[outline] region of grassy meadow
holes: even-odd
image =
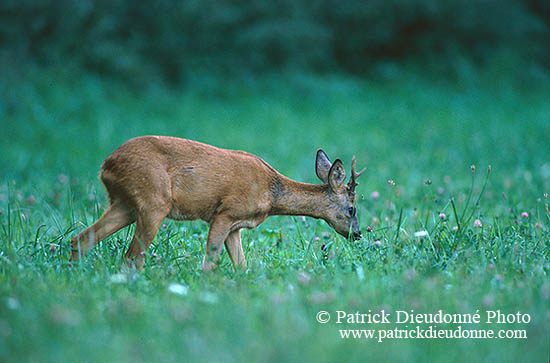
[[[548,210],[550,187],[550,77],[536,73],[523,80],[508,77],[514,70],[480,71],[468,67],[453,80],[437,80],[405,68],[388,68],[369,81],[341,75],[330,76],[284,75],[226,80],[198,76],[181,89],[156,84],[139,88],[73,70],[33,68],[0,84],[0,362],[139,361],[460,361],[547,362],[549,353],[550,289],[550,217]],[[358,168],[367,167],[359,186],[358,216],[364,238],[349,243],[322,221],[298,217],[271,217],[256,229],[241,233],[249,270],[235,274],[225,251],[215,274],[201,273],[208,227],[204,222],[165,222],[147,253],[145,269],[138,272],[123,268],[123,256],[134,231],[131,225],[99,244],[77,266],[69,267],[70,238],[95,221],[107,205],[106,194],[97,177],[101,161],[128,138],[146,134],[172,135],[257,154],[287,177],[317,184],[314,166],[316,149],[323,148],[332,159],[342,158],[349,174],[350,159],[356,154]],[[464,329],[526,329],[527,339],[341,339],[339,329],[393,329],[399,325],[335,324],[336,311],[363,312],[383,310],[390,313],[402,310],[423,313],[480,313],[483,321],[487,310],[531,315],[529,324],[469,324]],[[329,311],[333,320],[323,325],[315,320],[318,311]],[[457,325],[435,324],[443,330]]]

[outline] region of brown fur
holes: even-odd
[[[227,150],[185,139],[160,136],[144,136],[129,140],[113,152],[102,164],[100,178],[106,187],[110,201],[109,206],[99,220],[71,240],[71,261],[77,260],[96,244],[127,225],[136,222],[136,230],[126,255],[129,264],[141,268],[144,262],[143,251],[147,250],[164,219],[190,220],[201,219],[210,224],[203,269],[208,271],[215,267],[224,243],[234,268],[247,269],[239,232],[243,228],[254,228],[271,215],[304,215],[324,219],[340,233],[347,236],[352,225],[355,238],[360,233],[355,216],[345,217],[344,211],[353,206],[355,193],[342,183],[345,173],[340,161],[336,160],[333,166],[321,150],[317,157],[318,173],[324,184],[305,184],[286,178],[261,159],[253,155],[240,151]],[[326,159],[320,161],[320,152]]]

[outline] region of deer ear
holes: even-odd
[[[328,178],[329,172],[332,166],[332,164],[325,152],[321,149],[320,148],[317,152],[316,159],[316,166],[315,164],[316,173],[319,179],[324,183],[328,183]]]
[[[328,178],[328,182],[330,186],[333,191],[339,191],[343,188],[346,176],[343,164],[341,160],[337,159],[333,164],[329,171]]]

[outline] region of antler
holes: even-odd
[[[355,154],[352,158],[351,167],[351,175],[348,184],[350,191],[354,191],[356,186],[359,184],[355,181],[366,169],[367,168],[363,168],[360,172],[356,173],[355,170],[356,161],[355,156]]]

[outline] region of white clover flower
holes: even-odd
[[[111,283],[113,283],[122,284],[127,282],[127,276],[124,274],[112,274],[110,278]]]
[[[184,285],[177,283],[171,283],[168,287],[168,291],[172,293],[177,295],[186,296],[188,293],[188,287]]]
[[[418,238],[422,238],[427,236],[428,234],[429,233],[425,230],[420,230],[422,231],[418,231],[414,233],[414,236]]]

